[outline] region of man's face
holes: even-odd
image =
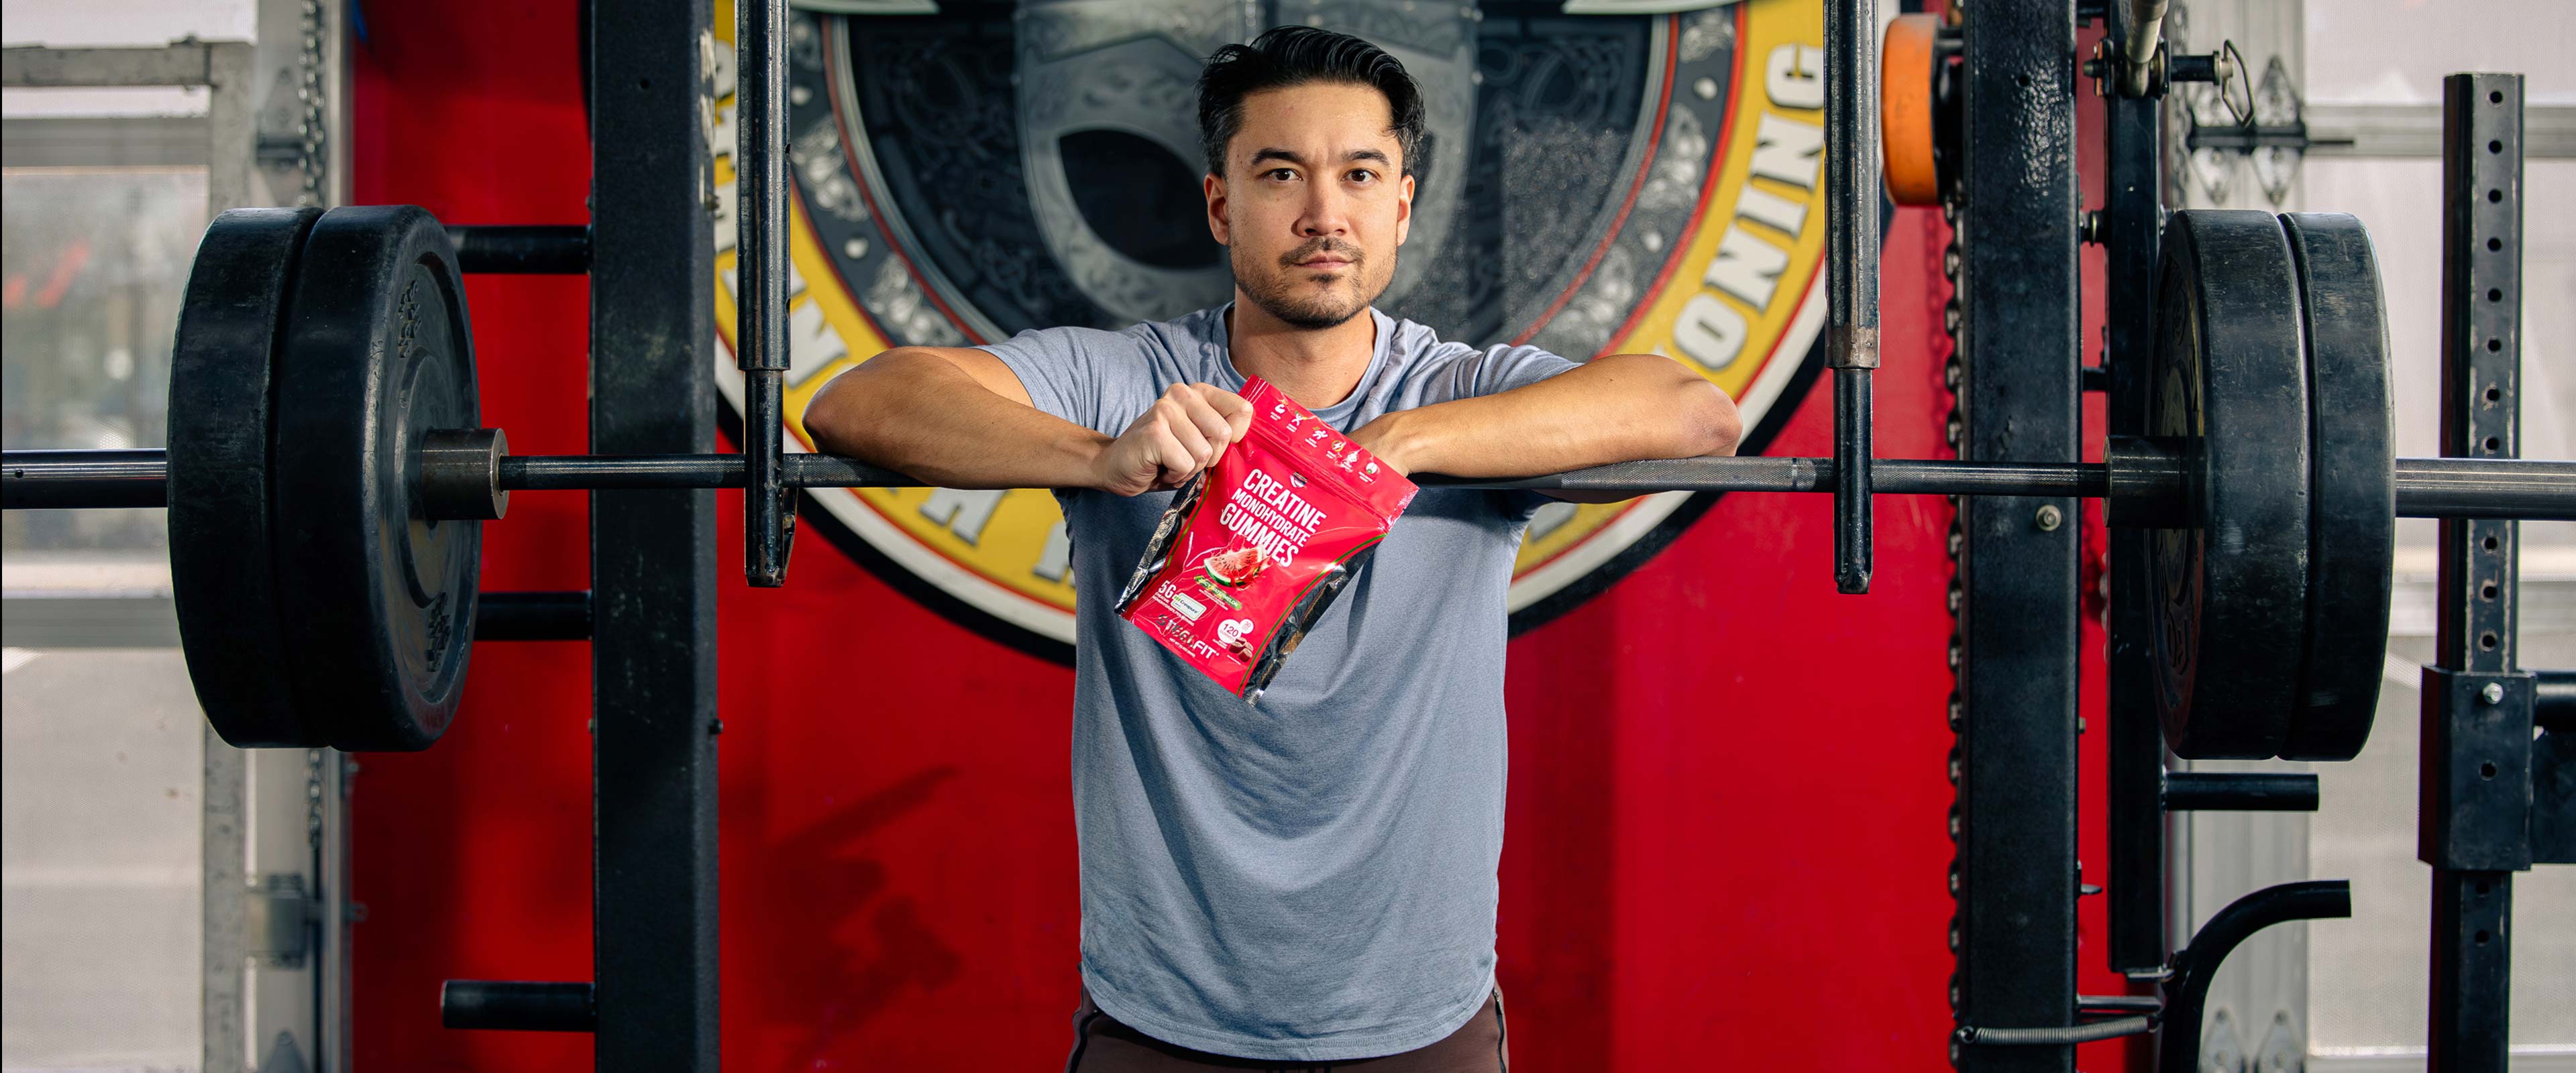
[[[1388,99],[1371,86],[1336,83],[1317,83],[1255,93],[1243,99],[1241,126],[1227,149],[1226,175],[1203,180],[1214,239],[1229,247],[1234,280],[1247,297],[1281,321],[1305,328],[1327,328],[1344,322],[1368,307],[1389,286],[1409,226],[1414,180],[1401,174],[1400,147],[1392,133]]]

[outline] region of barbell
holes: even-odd
[[[184,655],[210,723],[232,745],[417,751],[435,742],[456,715],[473,638],[482,522],[504,517],[511,491],[741,488],[749,470],[744,455],[510,456],[501,430],[481,428],[465,290],[446,231],[425,209],[403,206],[231,210],[208,226],[186,289],[173,355],[166,451],[9,451],[0,470],[0,508],[168,507],[173,591]],[[2157,598],[2149,619],[2166,737],[2179,755],[2345,759],[2360,749],[2376,702],[2394,517],[2576,518],[2576,462],[2391,457],[2384,320],[2368,238],[2350,217],[2189,210],[2173,214],[2162,270],[2149,437],[2112,439],[2101,462],[1872,460],[1874,493],[2105,499],[2109,524],[2156,530],[2151,556],[2114,569],[2149,571]],[[1633,462],[1507,481],[1422,477],[1424,485],[1599,492],[1831,492],[1836,472],[1827,458],[1727,457]],[[919,481],[845,458],[795,453],[782,460],[786,488],[911,486]]]

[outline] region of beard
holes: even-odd
[[[1311,240],[1267,266],[1255,263],[1237,246],[1230,256],[1233,277],[1238,287],[1259,307],[1282,322],[1302,329],[1317,330],[1340,326],[1365,309],[1383,292],[1392,275],[1392,268],[1372,286],[1368,271],[1371,261],[1354,246],[1327,239]],[[1328,252],[1351,261],[1329,284],[1318,284],[1299,277],[1299,262]]]

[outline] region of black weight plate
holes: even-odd
[[[272,446],[281,534],[275,566],[286,612],[286,634],[300,663],[294,678],[298,701],[323,725],[330,744],[346,751],[428,748],[445,730],[461,701],[478,590],[480,523],[420,519],[416,458],[425,432],[479,427],[479,403],[463,289],[444,230],[429,213],[413,206],[334,208],[315,223],[307,238],[288,313]]]
[[[2286,214],[2280,217],[2298,267],[2307,345],[2311,471],[2309,601],[2299,700],[2279,755],[2294,760],[2350,760],[2362,749],[2372,728],[2383,671],[2390,603],[2394,528],[2392,406],[2383,300],[2371,242],[2359,220],[2344,214]]]
[[[2149,367],[2148,433],[2180,442],[2186,451],[2186,505],[2194,527],[2153,531],[2149,540],[2151,642],[2158,710],[2170,748],[2185,758],[2270,758],[2280,749],[2295,706],[2307,616],[2308,490],[2306,371],[2295,270],[2282,225],[2267,212],[2212,210],[2176,212],[2167,226],[2158,286],[2158,336]]]
[[[218,735],[236,747],[312,746],[322,744],[318,730],[301,719],[286,682],[289,669],[272,563],[270,445],[272,373],[285,302],[304,237],[321,209],[245,209],[224,212],[210,224],[196,252],[175,333],[167,410],[167,513],[173,593],[182,649],[201,706]]]

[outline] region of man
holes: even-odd
[[[1493,954],[1505,780],[1505,593],[1524,528],[1543,499],[1533,494],[1434,488],[1423,491],[1253,708],[1115,617],[1111,604],[1177,488],[1246,434],[1252,410],[1234,391],[1257,374],[1400,471],[1483,477],[1533,475],[1628,460],[1731,452],[1740,430],[1732,402],[1704,379],[1660,355],[1610,355],[1580,365],[1532,347],[1468,348],[1370,307],[1389,284],[1408,227],[1424,121],[1419,91],[1395,59],[1356,37],[1291,26],[1218,51],[1200,80],[1207,224],[1229,251],[1236,288],[1229,305],[1117,332],[1059,327],[976,348],[897,348],[874,357],[821,391],[803,418],[818,446],[951,488],[1058,488],[1078,591],[1073,774],[1081,868],[1083,1000],[1069,1070],[1332,1067],[1376,1070],[1500,1070],[1507,1062]]]

